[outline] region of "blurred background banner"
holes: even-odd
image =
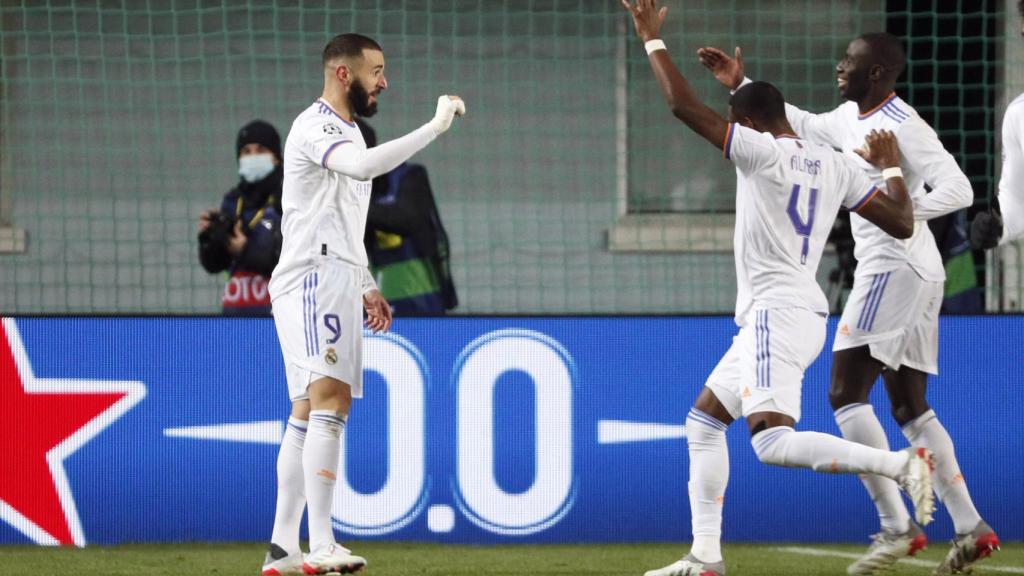
[[[384,49],[390,86],[373,121],[381,142],[397,137],[429,120],[437,94],[459,92],[470,106],[466,119],[413,161],[426,165],[450,239],[452,276],[459,289],[459,313],[724,313],[732,307],[735,282],[731,248],[735,173],[719,152],[688,132],[668,113],[620,4],[614,0],[394,0],[354,3],[258,0],[81,2],[52,0],[0,3],[0,311],[7,313],[210,313],[218,311],[223,280],[198,267],[195,219],[237,181],[230,146],[237,128],[254,118],[267,119],[286,135],[292,119],[321,93],[320,50],[331,36],[354,30],[377,38]],[[724,115],[729,94],[701,68],[694,53],[700,46],[743,47],[749,76],[777,83],[790,101],[810,111],[828,111],[840,103],[833,72],[850,39],[863,32],[887,30],[903,39],[911,62],[897,91],[931,123],[974,184],[977,202],[970,215],[989,206],[999,165],[998,127],[1006,104],[1024,89],[1019,20],[1012,0],[724,0],[713,2],[671,1],[665,43],[701,95]],[[1024,253],[1012,246],[986,256],[979,253],[955,260],[954,291],[986,287],[989,311],[1019,310],[1024,284]],[[836,259],[830,252],[823,261],[820,278],[825,285]]]
[[[461,543],[679,541],[688,539],[687,454],[682,423],[705,378],[730,343],[736,326],[726,317],[491,318],[399,319],[394,334],[366,339],[366,397],[356,402],[344,438],[334,519],[340,537]],[[271,319],[159,318],[5,318],[0,341],[0,455],[0,543],[96,544],[181,541],[267,541],[273,517],[275,460],[288,409],[282,365]],[[1006,541],[1024,539],[1021,453],[1019,344],[1024,338],[1024,316],[944,318],[939,377],[932,379],[930,400],[952,436],[978,508]],[[820,476],[808,471],[770,468],[757,462],[742,420],[728,432],[732,472],[725,512],[725,537],[730,541],[861,542],[878,528],[874,510],[856,476]],[[828,355],[806,373],[801,428],[838,433],[827,401]],[[878,386],[872,399],[894,447],[906,446]],[[941,509],[927,531],[936,543],[952,536],[949,518]]]

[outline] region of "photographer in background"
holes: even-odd
[[[254,120],[240,129],[236,142],[236,152],[240,182],[224,196],[220,209],[203,212],[199,219],[199,257],[202,265],[210,274],[228,271],[229,279],[222,296],[223,313],[227,315],[246,316],[270,314],[270,298],[267,288],[270,276],[279,259],[281,247],[281,196],[283,175],[280,136],[272,125],[261,120]]]

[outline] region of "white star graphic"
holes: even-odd
[[[64,466],[64,460],[116,421],[145,397],[146,389],[142,382],[134,381],[93,380],[66,378],[37,378],[34,374],[14,319],[3,317],[2,326],[25,393],[30,394],[124,394],[122,397],[53,447],[46,454],[46,459],[74,545],[85,546],[86,540]],[[46,545],[60,545],[60,541],[7,502],[0,500],[0,519],[8,523],[36,543]]]

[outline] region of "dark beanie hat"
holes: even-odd
[[[275,154],[278,159],[282,160],[280,137],[275,128],[269,123],[262,120],[254,120],[241,128],[237,136],[236,143],[236,159],[237,159],[243,147],[251,143],[257,143],[265,147]]]

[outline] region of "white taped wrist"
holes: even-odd
[[[882,176],[883,180],[887,180],[891,178],[897,178],[895,177],[903,178],[903,173],[900,167],[890,167],[882,171]]]
[[[661,50],[667,50],[665,43],[660,39],[653,39],[645,42],[644,46],[647,53],[649,55],[656,51]]]
[[[439,97],[435,116],[429,123],[433,128],[437,135],[443,134],[449,129],[455,115],[464,113],[465,110],[464,105],[461,101],[454,101],[447,95],[443,95]]]

